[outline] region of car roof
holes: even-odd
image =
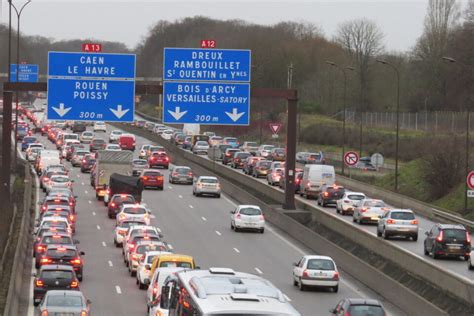
[[[62,245],[54,244],[50,244],[48,245],[47,246],[47,250],[51,248],[66,248],[70,250],[77,250],[77,247],[74,245]]]
[[[466,230],[466,229],[463,225],[457,224],[437,224],[440,228],[445,229],[457,229]]]
[[[169,253],[171,254],[165,254],[160,256],[160,262],[163,259],[167,260],[165,259],[171,260],[175,259],[178,260],[182,260],[193,261],[194,259],[193,257],[189,255],[179,254]]]
[[[56,265],[42,265],[40,269],[40,271],[47,270],[63,270],[74,271],[73,267],[68,265],[54,264]]]
[[[43,236],[49,236],[60,235],[62,237],[71,237],[71,235],[69,233],[65,232],[56,232],[48,231],[43,234]]]
[[[76,296],[83,297],[83,293],[81,291],[69,290],[48,290],[46,294],[47,295],[52,296],[50,295],[59,296]]]
[[[218,180],[217,177],[211,176],[199,176],[199,179],[213,179]]]
[[[348,195],[352,194],[355,195],[364,195],[365,197],[365,193],[361,192],[350,191],[346,191],[345,194]]]
[[[408,209],[398,209],[394,208],[396,209],[391,209],[388,211],[393,212],[399,212],[410,213],[414,213],[412,210]]]
[[[374,299],[356,298],[346,298],[347,301],[352,305],[367,305],[382,306],[382,305],[378,300]]]
[[[304,257],[309,260],[310,259],[322,259],[334,261],[331,257],[327,256],[317,255],[305,255]]]
[[[256,205],[238,205],[238,206],[239,209],[244,208],[251,208],[262,209],[258,206]]]

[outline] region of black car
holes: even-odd
[[[236,152],[233,157],[231,163],[231,167],[235,169],[240,168],[242,168],[245,160],[252,155],[248,152]]]
[[[193,184],[193,173],[190,167],[184,166],[174,166],[170,172],[169,177],[169,182],[173,184],[178,183]]]
[[[103,150],[106,148],[106,144],[107,145],[105,140],[101,138],[95,138],[91,141],[90,146],[90,151],[93,152],[97,151],[98,150]]]
[[[425,232],[426,236],[424,243],[424,255],[431,255],[434,260],[442,256],[447,257],[463,257],[466,261],[469,259],[471,250],[471,241],[470,234],[463,225],[441,224],[435,224],[429,232]]]
[[[330,310],[331,315],[342,315],[346,316],[357,315],[385,316],[386,314],[382,304],[377,300],[373,299],[355,298],[344,298],[338,303],[336,307]]]
[[[82,173],[90,172],[92,168],[92,167],[96,161],[95,155],[90,154],[86,154],[83,158],[80,167],[80,169]]]
[[[133,195],[129,194],[116,194],[114,195],[113,195],[108,204],[108,217],[111,218],[115,218],[119,210],[123,204],[133,204],[137,203]]]
[[[323,206],[323,207],[329,204],[336,204],[336,201],[342,198],[345,192],[345,188],[341,186],[338,186],[334,185],[332,186],[323,186],[320,193],[319,194],[317,204]]]
[[[236,152],[240,152],[240,149],[231,148],[227,148],[229,149],[226,149],[224,155],[223,154],[222,164],[226,165],[231,162],[232,162],[233,157]]]
[[[79,282],[72,266],[64,265],[45,265],[40,268],[39,272],[35,275],[34,284],[34,289],[33,302],[35,306],[39,305],[48,290],[79,290]]]
[[[85,122],[77,121],[76,120],[73,124],[72,128],[72,132],[75,133],[81,133],[85,131],[86,131],[86,126]]]
[[[78,251],[76,246],[68,245],[49,245],[41,259],[41,265],[45,265],[58,264],[71,266],[74,270],[79,281],[83,281],[83,261],[80,257],[85,254],[83,251]]]

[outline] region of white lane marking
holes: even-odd
[[[257,267],[255,267],[255,269],[259,274],[263,274],[263,272]]]
[[[215,231],[217,235],[221,236],[222,235],[219,231]]]
[[[77,178],[80,178],[80,175],[78,173]]]
[[[29,302],[27,314],[29,316],[34,316],[35,312],[35,308],[33,304],[31,304],[32,300],[33,300],[34,288],[34,278],[32,275],[30,278],[29,297],[28,302]],[[36,192],[35,201],[35,218],[36,220],[39,216],[39,206],[38,204],[40,196],[40,185],[39,178],[35,172],[33,172],[34,177],[35,181]],[[35,260],[33,257],[32,260],[31,272],[30,276],[34,271],[35,273]]]
[[[83,186],[86,184],[83,182],[80,184]]]
[[[122,292],[120,286],[118,286],[116,285],[115,287],[117,294],[122,294]]]
[[[103,240],[102,242],[102,246],[105,247],[106,247],[106,244]]]
[[[94,211],[92,212],[93,216],[96,216],[96,213]]]
[[[233,249],[236,253],[240,253],[240,250],[236,248],[233,248]]]
[[[169,189],[172,189],[172,186],[168,186]]]
[[[188,206],[192,209],[195,208],[191,205]]]
[[[204,221],[206,221],[208,220],[204,217],[202,217],[200,218]]]
[[[184,197],[182,195],[178,195],[180,196],[178,197],[182,199]]]
[[[100,225],[98,225],[96,226],[99,231],[101,229]]]
[[[90,200],[87,202],[90,204],[92,204],[92,201]]]
[[[285,294],[283,294],[283,295],[288,302],[291,302],[291,299]]]
[[[89,191],[85,190],[85,194],[88,194],[88,192]]]
[[[112,261],[109,260],[108,263],[109,267],[113,267],[113,265]]]

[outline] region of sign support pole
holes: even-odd
[[[295,203],[294,184],[296,160],[296,154],[297,112],[297,95],[295,90],[294,96],[288,99],[287,134],[286,151],[285,179],[285,203],[282,208],[289,210],[293,210],[296,209]]]
[[[3,91],[3,98],[4,103],[3,112],[2,139],[2,158],[1,185],[1,197],[2,201],[6,201],[5,205],[9,208],[10,202],[10,189],[11,167],[11,143],[12,121],[12,105],[13,93],[10,91]]]

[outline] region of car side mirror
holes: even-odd
[[[293,266],[297,267],[295,266],[298,266],[298,264],[299,263],[295,262],[294,261]]]
[[[235,210],[229,212],[232,214],[235,214]]]
[[[329,312],[333,314],[337,313],[336,309],[334,308],[330,309],[329,308]]]
[[[168,286],[163,286],[162,289],[161,293],[160,308],[165,309],[169,309],[169,299],[170,287]]]
[[[74,198],[77,199],[79,197],[76,195],[74,195]]]
[[[93,302],[89,299],[87,299],[86,303],[89,305]]]
[[[425,235],[428,236],[429,236],[429,232],[425,232]]]
[[[40,201],[36,204],[41,205],[42,205],[42,202]]]
[[[80,244],[80,241],[78,240],[74,240],[73,243],[76,244]]]
[[[37,276],[36,272],[35,272],[31,273],[31,275],[32,277],[36,277]]]
[[[80,254],[82,256],[86,255],[85,254],[85,252],[84,251],[80,251],[79,255]]]
[[[146,278],[145,278],[143,282],[145,285],[150,285],[150,279]]]

